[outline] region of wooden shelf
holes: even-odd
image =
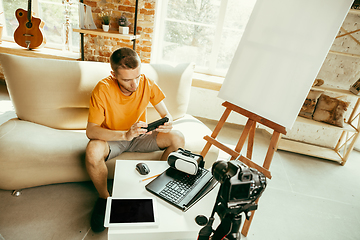
[[[332,54],[339,55],[343,56],[356,58],[360,58],[360,55],[356,54],[349,53],[343,52],[334,51],[330,50],[329,53]]]
[[[136,35],[126,34],[120,34],[119,32],[115,31],[110,31],[106,32],[101,29],[90,29],[92,30],[86,29],[76,29],[76,28],[72,30],[75,32],[79,32],[79,33],[96,35],[122,39],[132,40],[140,38],[140,35]]]
[[[330,128],[335,129],[341,131],[341,130],[349,132],[358,132],[358,130],[356,128],[349,124],[344,122],[344,127],[340,127],[325,123],[317,121],[310,119],[305,118],[300,116],[298,116],[296,120],[296,122],[307,124],[315,126]]]
[[[298,153],[300,154],[312,156],[342,163],[343,161],[336,151],[330,148],[327,148],[300,142],[282,138],[280,142],[279,141],[278,149],[286,151]]]
[[[140,38],[140,35],[120,34],[119,32],[113,31],[104,32],[102,29],[90,29],[92,30],[86,29],[80,29],[74,28],[73,31],[76,32],[80,33],[81,37],[81,60],[84,61],[84,34],[90,34],[100,36],[110,37],[115,38],[124,39],[128,40],[133,41],[133,48],[135,51],[135,45],[136,39]]]
[[[325,91],[336,93],[343,95],[354,97],[360,98],[360,95],[356,95],[350,92],[349,90],[336,88],[320,86],[319,87],[315,86],[316,87],[312,87],[312,90]]]
[[[360,14],[360,10],[358,9],[351,9],[350,8],[349,13],[357,14]]]
[[[282,138],[279,142],[278,149],[282,150],[316,157],[338,162],[342,165],[345,164],[359,136],[360,132],[360,96],[352,93],[349,90],[329,87],[319,86],[321,87],[312,87],[313,90],[315,90],[327,92],[331,92],[352,97],[356,97],[357,99],[354,109],[352,111],[348,121],[344,123],[344,127],[343,128],[309,119],[302,117],[298,116],[296,122],[317,126],[327,128],[331,128],[341,132],[341,135],[336,146],[334,148],[330,148],[318,146],[313,144],[300,142],[293,140]]]

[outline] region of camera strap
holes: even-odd
[[[199,163],[199,167],[203,167],[202,168],[204,167],[204,163],[203,156],[199,154],[192,153],[191,151],[185,149],[179,148],[179,150],[183,151],[183,154],[190,157],[197,157],[200,159]]]

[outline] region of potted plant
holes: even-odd
[[[99,14],[100,19],[101,17],[102,22],[102,26],[103,30],[107,32],[108,30],[109,32],[109,28],[110,20],[111,18],[109,13],[107,12],[103,12]]]
[[[129,27],[128,27],[130,24],[126,17],[123,15],[119,18],[118,23],[119,21],[119,33],[122,34],[129,34]]]

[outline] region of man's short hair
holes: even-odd
[[[119,68],[122,69],[134,69],[138,67],[141,63],[141,61],[138,55],[133,49],[125,47],[122,47],[113,52],[111,56],[110,57],[110,62],[112,70],[116,73]]]

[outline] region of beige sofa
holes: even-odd
[[[84,161],[86,147],[88,140],[84,130],[87,124],[88,106],[91,91],[98,81],[110,74],[110,67],[108,63],[71,61],[32,58],[0,54],[0,61],[4,71],[6,84],[18,118],[9,120],[0,126],[0,189],[12,190],[57,183],[85,181],[89,180]],[[190,95],[192,75],[194,64],[180,64],[174,67],[168,65],[150,64],[142,64],[142,72],[152,79],[156,81],[166,94],[165,102],[174,119],[174,129],[180,130],[185,136],[186,143],[185,148],[195,153],[200,153],[205,144],[203,137],[212,133],[203,123],[186,113]],[[162,151],[150,153],[124,153],[115,159],[146,159],[153,160],[160,159]],[[212,148],[206,157],[206,166],[210,167],[217,158],[218,152],[217,148]],[[149,105],[148,121],[157,120],[159,116],[153,108]],[[115,158],[106,162],[109,169],[109,178],[113,177]]]

